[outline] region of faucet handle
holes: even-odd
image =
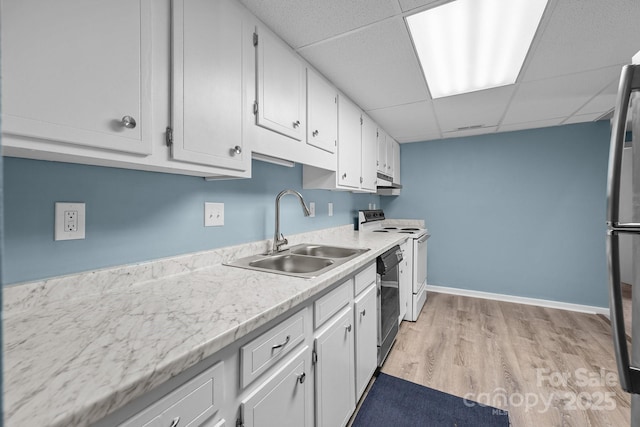
[[[286,239],[282,233],[280,235],[280,239],[279,239],[283,245],[284,245],[288,244],[288,240]]]

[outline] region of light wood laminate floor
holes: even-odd
[[[383,372],[451,394],[477,401],[509,411],[511,426],[518,427],[575,426],[620,427],[629,425],[630,409],[630,397],[619,387],[609,323],[600,316],[525,305],[435,293],[431,292],[418,322],[403,322],[395,345],[382,368]]]

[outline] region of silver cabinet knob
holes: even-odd
[[[180,417],[178,416],[173,419],[170,425],[170,427],[177,427],[180,421]]]
[[[306,373],[304,371],[302,374],[298,375],[297,380],[300,384],[303,384],[305,381],[306,377]]]
[[[362,316],[366,316],[366,309],[363,309],[361,313]]]
[[[363,181],[363,177],[360,177],[360,182],[362,185]]]
[[[237,145],[230,150],[231,154],[232,155],[241,154],[242,152],[242,147],[238,145]]]
[[[293,126],[294,128],[298,128],[300,126],[300,122],[299,120],[295,120],[297,121],[293,122]]]
[[[318,130],[314,130],[312,133],[313,138],[314,137],[318,136],[319,132]]]
[[[352,328],[352,326],[350,323],[349,325],[344,328],[348,331],[346,332],[351,332]]]
[[[342,176],[342,179],[346,179],[347,175],[345,172]]]
[[[123,116],[121,120],[121,124],[126,128],[131,129],[135,128],[137,124],[134,118],[130,116],[126,115],[128,116]]]

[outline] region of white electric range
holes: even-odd
[[[400,220],[386,219],[382,210],[360,210],[358,219],[359,230],[363,232],[392,233],[406,234],[409,238],[408,244],[404,247],[407,253],[403,254],[406,263],[406,269],[411,272],[409,282],[405,286],[406,297],[408,301],[406,312],[401,308],[401,316],[404,311],[404,320],[416,321],[427,299],[427,240],[430,236],[428,229],[417,225],[421,220]],[[401,283],[400,295],[401,305],[403,298],[403,284]]]

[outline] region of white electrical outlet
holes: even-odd
[[[55,202],[55,221],[54,238],[56,241],[61,240],[66,240],[85,239],[85,203],[71,203]]]
[[[308,216],[312,217],[315,217],[315,202],[310,202],[309,205],[309,209],[310,215]]]
[[[224,203],[217,203],[205,202],[204,217],[204,223],[205,227],[216,226],[224,226]]]
[[[333,204],[334,203],[330,202],[328,204],[328,216],[333,216]]]

